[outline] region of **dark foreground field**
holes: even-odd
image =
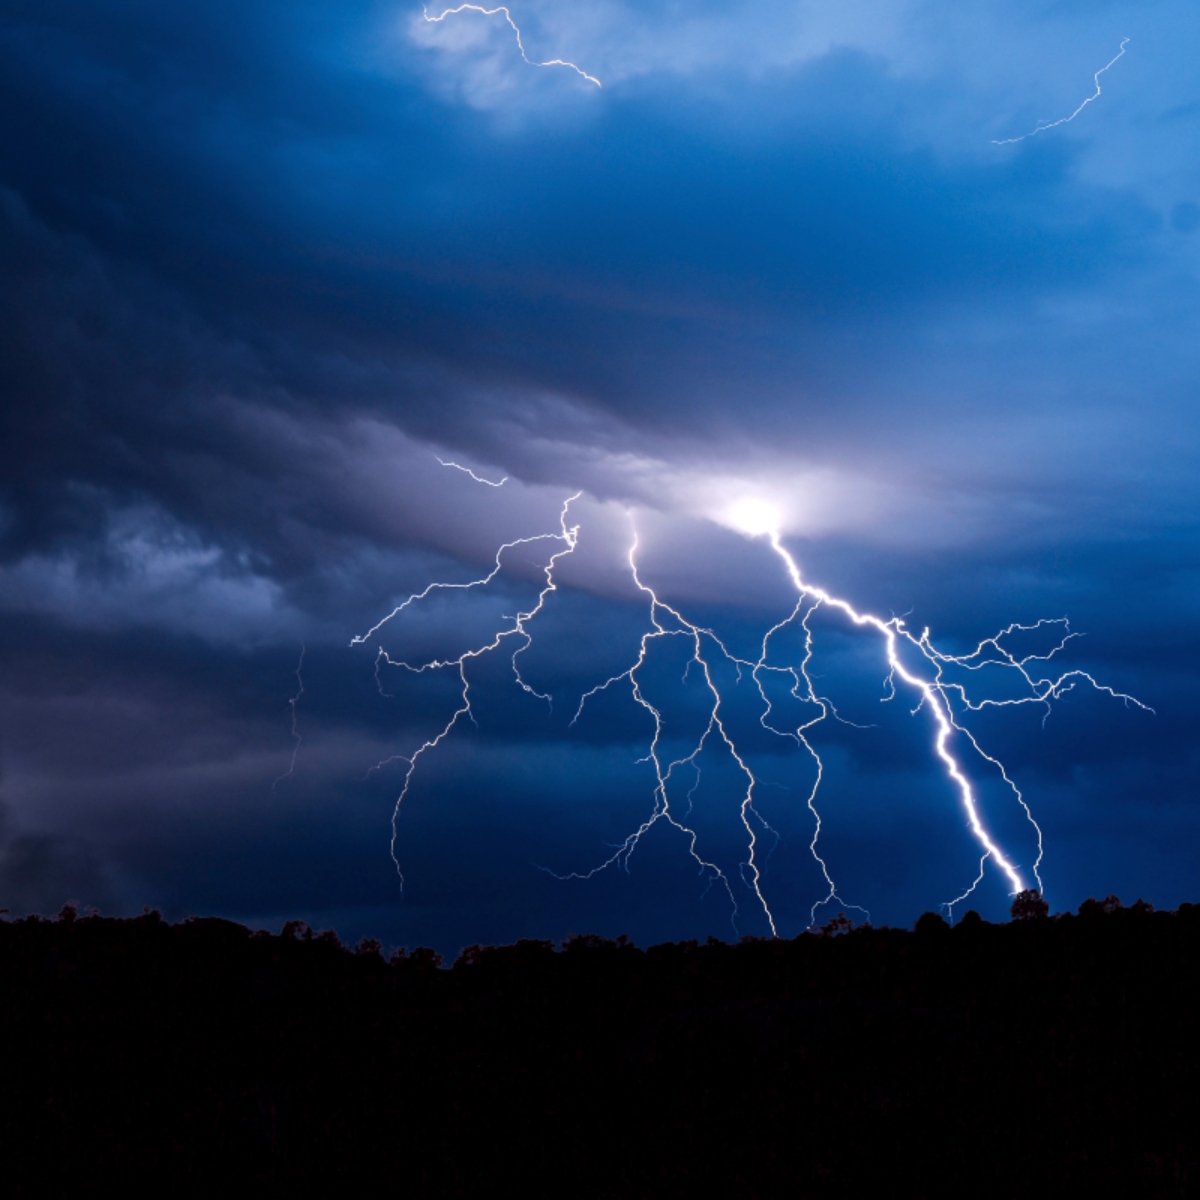
[[[1199,1189],[1197,969],[1200,910],[1189,905],[1172,914],[1088,903],[1079,915],[988,925],[971,915],[953,929],[927,915],[913,932],[866,928],[837,936],[639,948],[592,938],[469,951],[448,971],[427,951],[384,959],[369,942],[352,952],[300,926],[273,937],[218,920],[76,918],[0,922],[2,1178],[8,1194],[76,1196],[99,1190],[169,1194],[231,1186],[271,1194],[485,1195],[494,1191],[563,1197],[868,1195],[878,1190],[922,1195],[1193,1194]]]

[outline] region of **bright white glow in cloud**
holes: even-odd
[[[746,497],[735,502],[728,510],[725,516],[726,523],[739,531],[751,536],[773,533],[779,529],[781,524],[781,515],[777,507],[764,499],[756,497]]]

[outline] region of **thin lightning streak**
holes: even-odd
[[[493,488],[502,487],[508,480],[507,476],[496,482],[481,477],[472,470],[453,461],[443,460],[435,455],[436,460],[444,467],[456,469],[467,474],[474,481]]]
[[[404,877],[396,851],[399,815],[420,759],[443,742],[465,716],[474,723],[467,667],[469,663],[499,648],[505,639],[516,636],[523,639],[510,658],[517,683],[528,693],[550,703],[550,697],[536,691],[521,676],[517,658],[533,641],[524,625],[540,613],[549,595],[558,590],[553,571],[561,558],[572,553],[577,545],[579,527],[566,525],[571,504],[583,494],[577,492],[564,502],[559,517],[560,533],[519,538],[503,544],[496,552],[494,569],[485,577],[465,584],[432,583],[421,592],[412,594],[365,634],[353,637],[351,646],[363,644],[383,626],[410,606],[438,590],[465,590],[489,584],[502,570],[502,557],[505,550],[546,540],[562,541],[565,548],[552,554],[543,570],[545,582],[533,607],[510,618],[511,626],[496,633],[491,641],[466,651],[455,659],[435,659],[415,665],[391,658],[381,645],[376,656],[376,680],[381,663],[405,669],[417,675],[454,667],[461,685],[459,706],[438,734],[424,741],[411,755],[394,755],[376,765],[376,770],[395,760],[407,763],[400,792],[393,807],[391,853],[403,893]]]
[[[486,586],[493,581],[502,569],[501,559],[504,551],[522,545],[527,545],[557,537],[553,534],[541,534],[530,537],[521,538],[502,544],[496,553],[493,569],[484,577],[464,583],[449,583],[437,581],[430,584],[421,592],[412,594],[372,627],[364,634],[355,636],[350,643],[352,647],[366,642],[372,638],[377,631],[413,604],[425,599],[432,594],[439,591],[465,591]]]
[[[800,622],[804,635],[804,654],[798,668],[773,668],[768,665],[770,639],[793,621],[801,612],[808,597],[802,592],[791,614],[768,630],[763,639],[759,659],[754,668],[754,677],[766,708],[759,720],[763,727],[779,736],[791,738],[808,752],[815,765],[816,775],[806,803],[814,822],[814,831],[809,847],[810,854],[819,867],[828,890],[826,895],[811,905],[809,927],[815,926],[817,911],[835,901],[845,908],[851,908],[864,913],[869,923],[870,913],[860,906],[848,903],[840,896],[826,860],[817,850],[823,823],[815,802],[823,777],[823,762],[805,734],[831,714],[837,720],[842,721],[831,702],[817,694],[808,668],[814,652],[812,629],[808,622],[823,602],[820,596],[809,605]],[[771,706],[762,683],[761,673],[765,670],[783,671],[793,679],[791,693],[794,698],[813,704],[818,713],[794,731],[781,731],[768,723]]]
[[[623,681],[629,681],[634,701],[650,714],[655,727],[647,758],[655,770],[654,806],[650,817],[606,860],[588,872],[559,875],[549,872],[557,878],[589,878],[615,863],[627,869],[629,860],[644,834],[662,818],[687,837],[689,853],[711,880],[719,879],[731,902],[733,923],[736,931],[739,907],[729,879],[717,865],[703,858],[697,849],[698,833],[672,813],[668,793],[670,780],[676,769],[688,764],[697,775],[687,794],[688,816],[700,771],[697,759],[715,732],[747,781],[739,806],[741,820],[748,836],[748,858],[742,865],[742,880],[755,895],[774,937],[778,935],[775,919],[761,888],[761,873],[756,862],[757,836],[749,818],[753,815],[770,831],[770,827],[752,807],[757,779],[738,750],[721,716],[722,696],[714,680],[710,662],[704,655],[705,638],[714,643],[723,657],[738,668],[752,665],[734,657],[713,631],[693,624],[641,580],[637,564],[638,537],[635,533],[628,555],[628,563],[635,586],[649,597],[651,629],[642,636],[637,660],[629,669],[592,688],[581,697],[572,725],[580,719],[588,699]],[[690,754],[670,762],[664,770],[659,750],[664,724],[661,712],[643,694],[638,674],[645,664],[652,641],[679,636],[691,641],[692,653],[687,665],[699,667],[712,701],[708,723]],[[681,628],[668,628],[661,617],[664,613]]]
[[[958,896],[952,900],[942,904],[951,923],[953,923],[955,907],[969,898],[983,881],[985,876],[985,870],[989,855],[985,852],[980,858],[978,874],[972,883]],[[1039,832],[1039,862],[1041,857],[1040,829]],[[1039,879],[1039,891],[1042,891]]]
[[[302,671],[306,650],[306,645],[302,641],[300,657],[295,672],[298,688],[297,692],[288,701],[291,712],[291,733],[294,743],[291,757],[288,769],[277,777],[272,784],[273,793],[280,781],[293,775],[299,750],[303,740],[297,729],[297,706],[299,701],[305,693],[302,675]]]
[[[1005,139],[993,139],[992,144],[996,145],[1015,144],[1039,133],[1072,121],[1090,104],[1101,96],[1100,76],[1109,70],[1124,54],[1130,38],[1123,38],[1117,53],[1112,59],[1094,74],[1095,92],[1081,102],[1077,108],[1069,115],[1049,123],[1039,123],[1036,128],[1027,134]]]
[[[427,8],[423,9],[425,20],[430,23],[441,23],[446,17],[466,11],[476,12],[485,16],[503,14],[505,20],[512,29],[522,58],[529,65],[539,67],[551,67],[558,66],[570,68],[585,80],[598,87],[602,87],[601,81],[588,73],[572,62],[560,59],[541,61],[533,60],[529,58],[523,43],[521,31],[513,19],[510,10],[505,6],[498,6],[490,9],[476,4],[466,3],[447,9],[437,16],[430,16]]]

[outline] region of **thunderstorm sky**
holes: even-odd
[[[68,898],[110,913],[219,914],[274,928],[287,917],[414,946],[627,931],[636,941],[766,932],[746,893],[737,771],[715,750],[679,794],[731,888],[698,869],[679,833],[658,824],[629,860],[582,882],[653,810],[646,712],[615,687],[569,724],[583,692],[630,665],[649,616],[624,560],[635,524],[644,579],[747,657],[795,601],[778,555],[730,525],[743,499],[769,500],[805,577],[960,654],[1008,623],[1067,617],[1077,633],[1060,662],[1142,699],[1155,714],[1080,688],[1045,709],[992,710],[971,726],[1023,789],[1045,835],[1041,872],[1054,910],[1109,892],[1166,906],[1200,898],[1198,543],[1200,431],[1200,13],[1188,2],[624,3],[620,0],[535,0],[512,7],[530,61],[568,60],[587,73],[526,63],[504,19],[466,12],[430,24],[418,5],[322,0],[243,3],[0,1],[0,909],[55,912]],[[880,645],[826,619],[812,671],[848,722],[821,726],[823,843],[841,897],[903,925],[969,887],[980,858],[911,693],[888,703]],[[454,672],[374,671],[377,645],[411,661],[462,654],[534,603],[550,542],[519,549],[490,588],[435,595],[359,647],[350,641],[429,582],[478,579],[503,541],[557,530],[562,501],[578,490],[579,543],[538,620],[521,671],[552,707],[514,684],[506,650],[472,665],[477,711],[419,765],[397,823],[404,897],[390,853],[392,812],[408,756],[456,710]],[[763,875],[782,934],[798,933],[824,889],[809,851],[811,759],[759,728],[750,689],[726,673],[727,715],[760,780],[761,816],[773,827]],[[678,747],[704,725],[704,695],[679,646],[646,668]],[[989,825],[1027,868],[1037,845],[996,778],[969,756]],[[988,870],[971,904],[993,918],[1006,911],[1006,879]],[[496,490],[438,462],[439,455],[506,484]]]

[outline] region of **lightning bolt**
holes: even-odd
[[[502,487],[508,480],[507,475],[498,481],[492,481],[479,476],[471,469],[453,461],[444,460],[435,455],[436,460],[444,467],[456,469],[466,474],[474,481],[493,488]]]
[[[811,652],[810,617],[820,604],[841,612],[855,626],[869,628],[883,638],[891,687],[898,678],[917,694],[915,713],[925,708],[933,716],[935,751],[959,796],[969,829],[982,850],[979,876],[962,894],[944,905],[952,915],[953,907],[967,898],[982,881],[986,862],[993,861],[1007,879],[1013,895],[1027,887],[1018,870],[991,837],[982,820],[973,786],[953,749],[956,734],[997,771],[1018,802],[1036,834],[1038,851],[1032,870],[1039,892],[1044,890],[1039,870],[1044,851],[1042,831],[1024,797],[999,760],[987,753],[956,715],[951,697],[955,695],[966,710],[1035,704],[1047,707],[1083,680],[1098,690],[1149,712],[1153,711],[1133,697],[1098,683],[1088,672],[1073,669],[1053,678],[1032,675],[1029,665],[1049,661],[1074,637],[1065,618],[1042,620],[1033,625],[1014,624],[978,644],[970,654],[955,657],[935,649],[926,628],[919,637],[913,635],[902,618],[884,620],[872,614],[858,612],[850,603],[804,581],[797,563],[783,544],[777,528],[766,535],[802,600],[814,601],[801,619],[806,636],[806,656],[799,669],[809,699],[820,705],[825,703],[816,693],[807,670]],[[1029,688],[1026,695],[999,700],[988,698],[972,702],[962,684],[947,681],[944,670],[949,664],[975,671],[991,664],[1015,671]],[[1063,638],[1046,654],[1017,657],[1002,646],[1002,639],[1017,631],[1030,632],[1055,624],[1063,628]],[[902,643],[915,649],[932,670],[924,675],[905,666],[897,651]],[[824,718],[823,714],[796,732],[818,759],[803,732]],[[815,857],[820,824],[811,847]],[[822,904],[835,898],[830,877],[831,894]],[[761,660],[765,664],[768,635]]]
[[[957,796],[966,826],[980,850],[978,875],[962,893],[943,905],[949,914],[978,888],[990,865],[1001,873],[1013,895],[1026,889],[1026,879],[987,829],[966,762],[969,756],[1000,775],[1036,835],[1037,855],[1030,872],[1041,892],[1042,832],[1021,790],[998,759],[986,751],[964,721],[984,709],[1032,705],[1051,710],[1051,704],[1082,684],[1149,713],[1154,711],[1134,697],[1105,686],[1081,669],[1056,672],[1046,666],[1076,636],[1065,618],[1044,619],[1029,625],[1013,623],[963,655],[948,654],[933,645],[929,629],[914,634],[902,617],[881,618],[806,580],[776,525],[758,522],[748,535],[765,539],[797,594],[792,609],[764,633],[754,660],[735,655],[713,629],[693,622],[642,578],[638,561],[639,539],[635,526],[626,559],[632,582],[646,600],[648,622],[631,665],[583,692],[569,726],[574,727],[593,698],[622,685],[651,720],[652,733],[643,762],[653,767],[654,785],[649,815],[609,855],[590,870],[560,874],[543,867],[557,879],[589,879],[613,866],[626,870],[644,835],[661,821],[679,831],[700,873],[727,893],[734,929],[738,929],[739,899],[731,876],[701,850],[699,833],[691,821],[693,796],[700,781],[700,755],[711,746],[723,747],[743,780],[735,802],[745,837],[745,855],[736,872],[774,937],[779,934],[776,918],[765,894],[760,851],[765,837],[779,837],[754,805],[760,783],[730,730],[720,676],[731,668],[739,684],[749,676],[761,702],[759,725],[772,735],[790,740],[811,758],[816,774],[806,802],[815,826],[809,849],[824,879],[826,893],[810,907],[810,928],[820,910],[833,903],[870,914],[842,898],[820,847],[822,820],[817,802],[825,767],[810,735],[826,719],[842,720],[833,703],[819,692],[811,668],[816,634],[811,621],[821,610],[879,638],[886,668],[884,702],[894,699],[902,687],[914,698],[913,715],[926,714],[931,724],[932,750]],[[490,639],[454,658],[413,663],[393,659],[380,646],[375,669],[387,665],[419,674],[443,670],[456,671],[461,687],[458,707],[441,729],[410,754],[385,759],[408,765],[392,816],[392,858],[403,881],[396,851],[400,810],[420,759],[441,745],[464,717],[473,721],[468,665],[515,639],[510,663],[516,683],[529,695],[551,702],[521,676],[519,658],[534,640],[528,627],[558,589],[554,570],[579,544],[580,524],[568,524],[577,493],[564,500],[557,530],[501,544],[490,573],[468,583],[434,583],[409,597],[351,645],[366,643],[386,623],[439,590],[484,588],[499,575],[506,550],[547,540],[560,543],[542,568],[544,580],[534,605],[514,617]],[[682,640],[688,654],[682,683],[695,668],[708,698],[704,729],[681,756],[670,758],[665,749],[666,720],[661,707],[647,693],[643,673],[656,648]],[[968,676],[990,667],[1012,674],[1020,685],[1017,696],[974,698],[953,672]],[[766,682],[771,676],[785,681],[792,696],[813,714],[791,729],[778,726]],[[1007,647],[1006,638],[1055,629],[1059,639],[1046,653],[1018,655]],[[797,662],[776,662],[772,642],[788,627],[799,627],[804,649]],[[681,812],[671,806],[679,776],[691,776]]]
[[[1040,123],[1030,133],[1011,138],[991,140],[993,145],[1014,144],[1042,132],[1072,121],[1090,104],[1101,96],[1100,76],[1109,70],[1124,54],[1130,38],[1123,38],[1117,54],[1094,74],[1095,93],[1083,100],[1070,115],[1048,123]]]
[[[291,733],[294,744],[288,769],[273,780],[271,791],[274,792],[279,782],[293,775],[299,750],[303,740],[297,729],[297,704],[305,693],[302,675],[302,671],[306,650],[306,645],[302,641],[300,657],[295,672],[297,683],[297,691],[288,701],[291,712]]]
[[[556,58],[551,60],[541,61],[530,59],[524,46],[521,32],[514,20],[508,7],[502,5],[490,9],[473,3],[464,3],[445,10],[437,16],[430,16],[427,8],[423,9],[425,20],[430,23],[440,23],[450,16],[467,11],[475,12],[485,16],[491,16],[501,14],[514,33],[520,54],[527,64],[538,67],[566,67],[574,71],[583,79],[599,88],[602,87],[601,81],[588,73],[573,62]]]

